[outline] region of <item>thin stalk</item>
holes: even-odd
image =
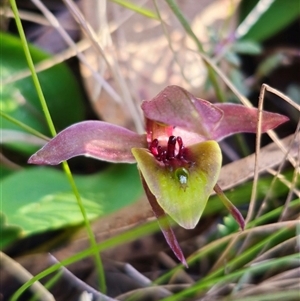
[[[92,247],[96,247],[97,246],[97,242],[95,237],[88,219],[88,217],[78,190],[72,174],[68,164],[66,161],[62,163],[64,171],[66,174],[71,186],[79,207],[84,220],[85,225],[90,242],[90,243]],[[104,269],[103,265],[102,260],[99,253],[95,251],[94,256],[94,257],[98,274],[99,283],[100,291],[104,294],[106,293],[107,289],[106,285]]]
[[[119,5],[135,12],[141,15],[151,19],[158,20],[158,16],[152,10],[139,6],[132,2],[121,0],[111,0],[111,2],[113,2]]]
[[[240,256],[235,257],[223,267],[221,267],[202,279],[202,281],[206,281],[220,276],[226,272],[231,271],[234,269],[236,269],[240,266],[245,265],[248,261],[248,260],[252,258],[257,254],[258,254],[261,249],[263,249],[266,244],[270,243],[270,241],[275,240],[286,234],[286,233],[291,230],[289,228],[285,228],[279,230],[266,238],[262,240],[258,243],[244,251]]]
[[[57,282],[62,276],[62,271],[58,271],[53,277],[44,284],[44,288],[48,290],[50,290]],[[34,294],[36,295],[33,295],[29,301],[40,301],[41,299],[39,294]]]
[[[33,61],[30,52],[26,37],[23,28],[19,15],[17,6],[15,0],[10,0],[10,4],[12,8],[14,15],[16,24],[22,43],[24,52],[32,77],[43,111],[52,136],[56,136],[56,131],[41,87],[38,77],[36,73]],[[75,183],[69,167],[67,162],[63,162],[63,168],[66,174],[71,186],[84,220],[89,239],[92,247],[96,247],[97,243],[95,237],[93,233],[83,204],[78,190]],[[100,283],[100,288],[103,293],[107,292],[106,291],[106,286],[103,265],[100,256],[101,255],[94,253],[95,261],[96,265],[99,276]]]
[[[88,249],[84,250],[57,263],[44,270],[30,279],[31,280],[25,283],[15,292],[10,301],[17,301],[20,296],[34,283],[65,266],[67,266],[73,263],[81,260],[90,256],[94,254],[117,246],[128,242],[151,234],[158,231],[159,227],[157,221],[153,221],[128,231],[115,236],[95,246],[92,246]]]
[[[245,224],[244,218],[243,217],[239,210],[238,210],[226,196],[218,184],[217,183],[214,187],[214,191],[215,191],[222,202],[227,209],[238,223],[242,230],[244,230]]]
[[[243,156],[244,157],[249,156],[251,153],[248,146],[247,145],[246,140],[244,135],[240,134],[236,134],[235,137],[237,144],[238,144]]]
[[[247,229],[240,233],[237,237],[237,233],[233,233],[214,241],[204,246],[196,252],[186,259],[189,266],[193,266],[194,263],[206,257],[210,254],[214,252],[218,252],[218,251],[223,249],[236,237],[239,239],[242,239],[251,232],[256,233],[265,232],[270,226],[278,228],[278,229],[283,228],[292,227],[297,225],[299,221],[294,221],[290,222],[282,222],[277,224],[269,225],[264,225],[251,229]],[[165,283],[173,276],[184,267],[180,264],[161,276],[154,281],[155,284],[161,284]],[[299,204],[299,199],[297,203],[293,202],[290,204],[293,206]],[[281,211],[276,210],[277,215],[279,215]],[[216,269],[212,268],[212,271],[216,270],[218,267]],[[275,214],[275,209],[274,212]]]
[[[32,59],[27,41],[19,15],[19,14],[15,0],[10,0],[10,2],[15,19],[16,24],[22,44],[24,52],[27,62],[29,68],[31,72],[32,79],[39,99],[48,125],[52,136],[56,136],[56,131],[49,111],[47,105],[46,100],[45,100],[37,74],[36,75],[34,64]]]
[[[287,256],[269,260],[269,261],[262,262],[259,264],[244,268],[229,274],[214,278],[207,281],[202,281],[202,279],[194,285],[193,286],[182,291],[169,297],[162,299],[162,301],[172,301],[187,300],[186,297],[191,298],[197,295],[213,286],[217,283],[221,284],[221,283],[225,284],[238,278],[243,276],[246,273],[254,273],[254,274],[263,272],[275,266],[279,266],[284,265],[296,260],[300,260],[300,254],[294,254]]]
[[[11,258],[4,253],[0,251],[1,267],[2,272],[5,271],[9,271],[13,276],[14,274],[17,280],[21,282],[29,280],[34,276],[26,270],[23,266],[16,261]],[[34,293],[39,296],[39,300],[42,301],[55,301],[54,297],[53,296],[41,283],[37,281],[37,282],[33,283],[31,287],[32,294],[33,293]]]
[[[178,56],[172,44],[172,41],[169,34],[167,29],[166,24],[163,20],[158,7],[157,0],[153,0],[154,5],[156,10],[157,15],[161,24],[163,32],[168,42],[169,47],[173,55],[175,61],[177,65],[180,70],[181,75],[188,84],[189,81],[185,74],[182,66],[180,62],[179,61]]]
[[[177,5],[174,1],[175,0],[166,0],[167,3],[173,12],[176,16],[188,35],[193,39],[197,46],[199,52],[205,54],[205,52],[202,45],[197,37],[191,28],[188,21],[182,13],[178,6]],[[217,97],[221,103],[226,101],[225,96],[221,90],[215,73],[213,69],[207,62],[208,61],[204,61],[205,64],[207,68],[208,74],[208,76],[215,90]]]
[[[40,138],[46,141],[49,141],[50,139],[50,138],[44,135],[27,125],[12,117],[0,110],[0,116],[1,116],[7,120],[11,122],[28,132],[35,136]]]
[[[255,159],[254,174],[252,192],[248,211],[246,219],[246,223],[253,219],[255,213],[255,209],[257,201],[257,189],[259,177],[259,157],[261,145],[262,123],[262,114],[264,95],[264,87],[262,84],[260,95],[259,94],[258,115],[256,133],[256,142]]]
[[[246,225],[246,228],[249,229],[256,227],[260,225],[266,224],[268,221],[273,220],[279,217],[285,205],[283,205],[269,212],[268,212],[261,216],[253,220]],[[296,199],[289,203],[288,207],[289,209],[296,208],[300,207],[300,199]]]

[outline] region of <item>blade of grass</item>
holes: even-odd
[[[183,66],[182,65],[179,61],[178,56],[172,44],[172,41],[168,32],[166,24],[162,18],[162,16],[161,16],[157,2],[157,0],[153,0],[154,5],[160,22],[164,35],[167,40],[169,47],[173,55],[175,61],[177,65],[180,70],[181,75],[188,84],[189,81],[184,72]]]
[[[232,234],[228,235],[212,242],[206,245],[193,254],[187,258],[187,262],[190,267],[196,262],[213,252],[218,252],[224,248],[233,238],[237,236],[237,232]],[[291,227],[298,225],[298,221],[292,221],[288,222],[284,222],[276,224],[272,224],[259,226],[252,229],[247,229],[240,233],[239,234],[238,239],[242,239],[251,232],[256,233],[260,233],[263,231],[268,231],[272,226],[274,230],[277,229]],[[154,283],[159,284],[166,282],[180,270],[184,267],[179,264],[173,269],[164,274],[155,280]],[[281,213],[277,209],[272,212],[277,216]],[[299,204],[300,200],[296,203]],[[290,203],[294,205],[294,202]],[[268,218],[272,218],[269,215]]]
[[[0,116],[1,116],[11,122],[28,132],[35,136],[40,138],[46,141],[49,141],[50,139],[50,138],[44,135],[27,125],[12,117],[0,110]]]
[[[256,301],[260,300],[267,301],[292,300],[298,300],[299,296],[299,290],[297,289],[295,290],[286,290],[282,292],[268,293],[259,294],[247,297],[243,296],[242,299],[240,297],[236,297],[232,296],[231,301],[241,301],[239,300],[248,301]],[[227,297],[223,299],[219,299],[219,301],[227,301],[229,300]]]
[[[123,75],[122,74],[118,61],[113,54],[113,64],[110,64],[101,45],[99,44],[99,40],[97,34],[93,28],[85,18],[78,7],[73,0],[62,0],[66,5],[76,21],[81,27],[83,31],[89,38],[93,45],[95,49],[104,60],[108,68],[112,74],[118,85],[121,91],[122,95],[121,100],[128,110],[132,118],[138,133],[144,133],[144,126],[143,119],[131,95],[129,88]],[[37,0],[31,0],[34,1],[39,1]]]
[[[220,284],[224,284],[230,281],[233,281],[239,277],[242,277],[246,273],[260,273],[265,271],[271,268],[275,265],[279,266],[287,264],[292,261],[300,259],[300,254],[294,254],[287,256],[270,260],[259,264],[244,268],[232,273],[222,276],[206,281],[199,280],[196,284],[189,288],[185,289],[185,290],[166,298],[160,301],[173,301],[186,300],[187,297],[191,298],[214,286],[216,283]]]
[[[246,224],[251,220],[253,219],[255,212],[255,208],[257,201],[257,188],[259,176],[258,165],[259,157],[261,145],[262,123],[262,116],[263,102],[264,100],[263,95],[264,97],[263,90],[262,92],[263,87],[262,85],[261,91],[259,97],[258,110],[257,117],[256,132],[255,153],[254,174],[253,182],[252,191],[250,202],[245,222]]]
[[[63,267],[57,272],[55,273],[60,273],[62,277],[66,278],[67,279],[75,286],[80,290],[83,292],[86,292],[90,294],[95,298],[98,300],[105,301],[111,301],[113,300],[109,297],[100,292],[79,278],[65,267]],[[50,253],[49,254],[50,260],[52,264],[60,262]]]
[[[27,41],[19,15],[17,6],[15,0],[10,0],[10,4],[12,8],[14,15],[16,24],[20,37],[23,46],[24,52],[28,65],[31,72],[33,81],[48,125],[52,136],[56,136],[56,131],[45,99],[41,87],[38,77],[36,73],[32,58],[30,53]],[[67,162],[63,162],[63,168],[69,181],[81,212],[83,217],[86,228],[91,245],[94,247],[97,245],[95,237],[93,233],[84,207],[78,190],[75,183],[71,172],[69,166]],[[104,294],[106,291],[106,285],[105,281],[104,270],[102,262],[100,255],[95,252],[94,255],[99,278],[100,289]]]
[[[256,244],[246,249],[241,255],[234,257],[231,261],[227,262],[226,266],[220,268],[211,273],[207,276],[201,279],[204,281],[212,279],[217,277],[220,276],[226,272],[231,271],[246,264],[248,262],[252,260],[260,251],[265,245],[270,243],[271,241],[276,240],[282,237],[282,236],[286,236],[291,229],[287,228],[283,229],[281,229],[264,239],[260,241]]]
[[[174,0],[166,0],[167,3],[185,30],[188,35],[192,38],[197,46],[199,52],[201,53],[205,53],[203,47],[201,43],[191,28],[188,21],[182,13],[180,9],[177,5]],[[215,90],[217,96],[220,102],[225,102],[226,100],[224,93],[221,91],[220,86],[217,80],[215,72],[211,66],[205,60],[204,62],[207,68],[208,74],[208,76]]]
[[[296,164],[294,171],[291,188],[288,195],[285,203],[285,207],[279,219],[279,221],[284,220],[286,217],[288,206],[291,201],[292,197],[294,193],[294,190],[297,186],[297,182],[299,177],[300,165],[300,160],[298,160],[297,159]],[[300,119],[299,121],[296,129],[296,133],[300,131]],[[298,155],[300,158],[300,147],[298,151]]]
[[[10,273],[16,276],[17,279],[21,282],[29,280],[33,277],[33,275],[29,273],[26,269],[17,262],[2,252],[0,252],[1,264],[1,268],[2,270],[6,270]],[[53,295],[38,281],[33,284],[31,288],[32,292],[39,296],[39,300],[44,301],[55,301]]]
[[[153,19],[158,20],[158,16],[152,11],[148,9],[138,6],[135,4],[131,2],[122,0],[110,0],[110,1],[115,3],[126,8],[131,10],[148,18],[149,18]]]
[[[267,87],[264,83],[261,87],[259,96],[258,111],[257,133],[256,138],[255,162],[254,173],[253,186],[251,198],[248,212],[246,220],[246,223],[255,218],[255,209],[257,206],[257,189],[259,174],[259,170],[258,165],[259,167],[260,144],[262,115],[263,105],[265,92],[267,89]],[[261,213],[263,208],[267,207],[266,204],[267,198],[268,200],[269,192],[266,197],[263,201],[256,215],[256,219]],[[279,167],[278,176],[280,171],[284,164],[289,154],[289,149],[286,149],[284,161],[283,159]],[[239,251],[240,254],[244,249],[248,242],[251,238],[251,234],[244,242]],[[297,166],[294,165],[295,168],[293,181],[297,181]],[[290,199],[293,194],[293,190],[290,190],[289,193]],[[299,129],[299,123],[297,129],[295,133],[294,139],[296,139],[296,134]],[[285,202],[286,206],[288,206],[288,202]],[[274,181],[278,178],[274,177]],[[271,192],[271,190],[268,191]],[[296,164],[298,163],[293,163]],[[296,173],[296,178],[295,176]]]
[[[78,58],[87,68],[91,73],[93,76],[105,90],[117,103],[121,103],[121,98],[120,96],[107,81],[103,78],[99,72],[97,72],[91,64],[89,64],[86,58],[80,51],[80,49],[78,49],[77,45],[72,39],[66,31],[61,25],[57,19],[40,0],[32,0],[32,1],[41,11],[49,21],[54,28],[59,32],[61,36],[67,44],[76,54]]]
[[[28,288],[34,283],[65,266],[69,265],[73,263],[81,260],[94,254],[108,249],[131,241],[145,236],[153,233],[159,231],[159,226],[156,220],[132,229],[124,233],[122,233],[104,241],[97,245],[77,253],[60,262],[55,264],[36,275],[29,281],[25,283],[15,292],[10,301],[17,301],[24,291]]]
[[[57,282],[58,281],[59,281],[62,276],[62,271],[58,271],[53,277],[44,284],[44,287],[48,290],[52,288]],[[41,300],[40,297],[40,295],[36,294],[34,295],[33,295],[31,299],[28,301],[37,301]]]
[[[24,284],[15,292],[10,301],[17,301],[24,291],[37,281],[60,269],[60,268],[81,260],[92,255],[96,252],[100,252],[117,246],[159,231],[159,227],[157,221],[153,221],[135,228],[131,229],[124,233],[115,236],[102,242],[96,246],[92,246],[88,249],[82,251],[46,269],[32,278],[32,279]],[[219,250],[221,245],[227,242],[234,237],[236,233],[231,234],[211,243],[202,248],[195,254],[189,257],[187,261],[190,266],[193,263],[213,251]],[[245,230],[241,235],[242,238],[247,232],[252,231],[259,233],[268,229],[272,226],[273,229],[296,226],[298,225],[298,221],[290,221],[276,224],[258,227],[254,229]],[[180,265],[158,278],[154,283],[157,284],[165,282],[169,278],[177,271],[183,268],[183,264],[178,264]]]
[[[267,223],[269,220],[273,220],[279,217],[284,207],[284,205],[273,210],[268,212],[261,216],[253,220],[247,224],[246,228],[248,229],[253,228],[260,225]],[[288,208],[293,209],[291,208],[296,208],[300,207],[300,199],[296,199],[290,203],[288,207]]]
[[[280,251],[282,253],[283,250],[293,250],[297,242],[297,237],[296,228],[295,230],[295,236],[292,237],[276,244],[272,247],[267,250],[266,251],[262,250],[259,255],[249,262],[248,265],[251,264],[257,263],[266,260],[270,260],[268,259],[276,256],[273,254],[277,253],[277,255]]]

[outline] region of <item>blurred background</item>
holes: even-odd
[[[185,254],[195,260],[190,269],[164,278],[158,278],[179,265],[169,250],[154,221],[152,231],[156,234],[133,239],[135,228],[153,220],[151,211],[142,191],[136,166],[114,165],[86,158],[73,158],[69,162],[99,244],[110,238],[116,237],[114,248],[103,247],[104,264],[108,290],[104,300],[160,300],[228,300],[264,300],[257,296],[268,295],[275,300],[282,300],[279,293],[290,291],[289,300],[297,300],[297,281],[299,270],[294,257],[279,268],[277,263],[257,275],[249,274],[226,281],[224,285],[212,284],[203,287],[197,286],[200,279],[207,279],[226,262],[231,262],[237,254],[251,253],[238,263],[230,265],[229,271],[239,271],[261,261],[282,258],[298,252],[296,222],[299,217],[299,142],[300,68],[300,0],[210,0],[196,1],[48,0],[15,1],[45,98],[57,132],[78,121],[97,119],[120,125],[140,133],[144,132],[144,122],[140,107],[141,102],[152,98],[168,85],[179,85],[200,98],[214,102],[229,102],[240,103],[239,94],[248,99],[256,108],[262,83],[270,85],[292,100],[294,105],[272,93],[266,93],[263,109],[288,116],[291,120],[276,131],[284,146],[290,150],[290,159],[271,148],[262,149],[262,155],[274,157],[274,166],[261,166],[263,176],[259,181],[256,208],[256,218],[265,217],[262,223],[253,224],[250,228],[255,235],[243,241],[235,241],[228,252],[229,240],[223,243],[223,238],[236,232],[238,228],[214,196],[196,230],[174,229]],[[42,146],[50,134],[26,60],[11,6],[11,1],[5,0],[1,2],[1,58],[0,62],[1,82],[1,139],[0,176],[2,193],[1,202],[1,246],[3,257],[0,300],[8,300],[20,285],[30,278],[15,277],[20,269],[12,264],[18,262],[27,271],[34,274],[89,247],[82,218],[69,184],[60,167],[29,167],[26,162],[30,155]],[[230,197],[246,216],[251,195],[253,173],[249,173],[241,185],[241,171],[244,167],[243,158],[251,158],[249,165],[254,166],[255,134],[246,134],[228,138],[221,142],[224,165],[231,164],[223,173],[220,180]],[[89,258],[82,261],[70,259],[71,266],[60,270],[61,276],[50,290],[56,300],[99,300],[98,282],[93,259]],[[202,248],[215,240],[216,244],[210,255],[197,257]],[[195,286],[196,295],[188,292],[180,298],[177,294]],[[262,138],[262,148],[273,141],[265,134]],[[120,238],[128,229],[132,231],[126,243]],[[279,228],[288,228],[287,221],[292,221],[288,233],[279,233]],[[145,289],[156,280],[159,285],[152,291]],[[28,292],[18,300],[28,300],[32,294]],[[251,246],[257,246],[257,252],[250,253]],[[24,124],[36,130],[39,134],[27,129]],[[265,215],[268,211],[273,212],[269,220]],[[84,292],[89,292],[93,297],[84,297]],[[270,236],[264,249],[262,242]],[[52,275],[41,282],[48,283]],[[264,231],[255,227],[265,225]],[[214,276],[226,275],[224,271]],[[224,259],[220,254],[225,250]]]

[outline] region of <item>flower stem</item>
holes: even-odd
[[[174,0],[166,0],[167,3],[173,12],[176,16],[188,35],[193,39],[197,46],[199,52],[205,54],[205,52],[202,45],[190,26],[189,23],[177,5]],[[225,102],[226,100],[223,92],[221,91],[220,86],[216,77],[215,71],[213,69],[206,60],[204,62],[207,68],[208,74],[208,76],[215,90],[217,96],[220,102]]]
[[[24,52],[32,77],[34,84],[36,90],[50,130],[52,136],[56,136],[56,131],[43,93],[35,68],[30,52],[29,48],[23,27],[19,15],[18,9],[15,0],[10,0],[10,4],[14,15],[16,24],[23,47]],[[95,251],[95,261],[97,269],[99,276],[100,288],[103,293],[107,292],[106,291],[106,285],[105,281],[103,265],[100,256],[96,251],[97,243],[90,224],[83,204],[78,190],[75,183],[67,162],[63,162],[63,168],[66,174],[71,186],[82,214],[88,234],[89,239],[92,247]]]

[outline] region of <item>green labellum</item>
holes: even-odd
[[[214,187],[217,182],[221,168],[222,158],[220,147],[216,141],[207,141],[187,147],[189,156],[188,160],[194,163],[189,167],[180,167],[173,171],[157,160],[147,149],[137,148],[133,148],[132,152],[138,164],[138,166],[150,190],[163,210],[181,226],[187,229],[192,229],[197,225],[206,205],[208,198],[212,192]]]

